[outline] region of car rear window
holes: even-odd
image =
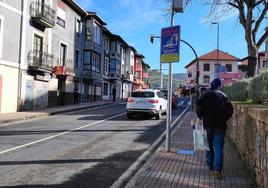
[[[154,93],[155,92],[151,92],[147,91],[145,92],[133,92],[131,95],[131,97],[148,98],[151,98],[155,96]]]

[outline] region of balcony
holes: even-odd
[[[127,73],[122,74],[122,80],[125,81],[129,81],[130,79],[130,73],[129,72],[125,72]]]
[[[64,64],[64,66],[55,66],[54,69],[54,74],[59,75],[71,76],[75,76],[74,69],[73,61],[69,59],[68,59],[64,61],[63,60],[59,58],[57,61],[57,65],[61,65]]]
[[[117,72],[110,72],[109,74],[109,78],[112,80],[121,80],[121,75]]]
[[[32,2],[30,8],[30,12],[32,19],[33,23],[37,23],[37,24],[42,26],[46,28],[53,28],[55,25],[55,17],[56,11],[50,7],[50,6],[43,3],[37,2]]]
[[[91,70],[83,70],[83,76],[85,79],[94,80],[101,80],[102,78],[102,77],[101,73],[96,72]]]
[[[87,40],[89,39],[85,40],[85,47],[84,45],[85,49],[92,50],[93,50],[99,53],[100,54],[102,54],[103,50],[102,47],[103,46],[97,43],[92,40]]]
[[[32,70],[44,72],[48,72],[51,73],[53,69],[53,63],[54,55],[46,53],[46,52],[34,50],[31,50],[28,55],[28,61],[29,69]]]

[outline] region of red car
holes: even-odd
[[[172,93],[172,106],[173,108],[177,107],[177,97],[173,91]],[[161,91],[165,97],[166,99],[168,95],[168,90],[164,89],[162,90]]]

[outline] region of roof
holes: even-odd
[[[149,67],[147,68],[151,68],[149,64],[148,64],[143,61],[142,62],[143,65]]]
[[[125,41],[120,35],[112,34],[111,37],[112,40],[118,40],[124,44],[126,46],[128,46],[127,42],[125,42]]]
[[[103,21],[102,18],[99,16],[98,15],[96,12],[92,12],[88,11],[87,14],[86,18],[87,17],[92,17],[98,21],[101,25],[107,25],[105,21],[104,23],[104,19]]]
[[[135,56],[143,58],[146,58],[143,56],[144,55],[137,52],[135,52]]]
[[[222,61],[222,60],[225,61],[231,61],[235,62],[240,61],[240,59],[226,52],[224,52],[220,50],[218,50],[218,57],[219,57],[218,59]],[[217,50],[218,49],[214,50],[203,55],[198,57],[199,62],[201,60],[217,60]],[[190,66],[190,65],[196,62],[196,59],[195,59],[189,63],[189,64],[184,67],[186,68]]]
[[[87,14],[87,12],[83,9],[74,1],[67,0],[63,0],[63,2],[69,6],[71,8],[78,13],[83,16],[86,16]]]

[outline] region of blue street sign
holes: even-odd
[[[226,73],[227,71],[227,70],[226,66],[218,65],[216,65],[215,68],[215,73],[219,73],[223,72]]]
[[[174,26],[172,27],[162,28],[161,33],[161,48],[160,59],[160,63],[164,63],[177,62],[179,61],[180,40],[180,26]]]

